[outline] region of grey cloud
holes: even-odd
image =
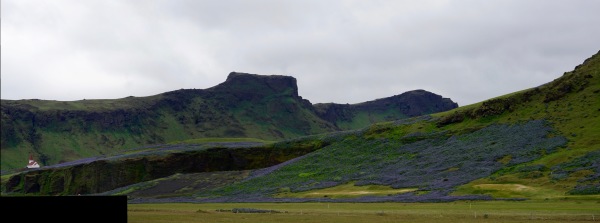
[[[569,1],[378,1],[249,1],[237,0],[211,1],[161,0],[151,1],[62,1],[4,0],[2,10],[2,99],[37,98],[59,100],[76,100],[84,98],[118,98],[131,95],[146,96],[182,88],[208,88],[224,81],[230,71],[294,76],[298,81],[300,95],[312,102],[356,103],[394,95],[416,89],[425,89],[452,99],[463,105],[542,84],[553,80],[599,50],[600,30],[592,28],[600,18],[596,10],[600,2],[583,0]],[[31,90],[25,86],[39,86]]]

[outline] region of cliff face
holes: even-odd
[[[168,176],[178,173],[191,173],[221,171],[246,170],[263,168],[268,167],[311,152],[318,148],[311,146],[298,146],[291,148],[274,148],[261,145],[249,146],[236,146],[234,142],[230,146],[217,146],[203,150],[187,151],[163,155],[150,155],[119,159],[98,159],[71,165],[59,165],[49,168],[27,170],[11,177],[6,183],[4,188],[6,193],[54,195],[92,194],[105,192],[113,189]]]
[[[457,107],[449,100],[425,91],[416,91],[378,100],[352,105],[314,105],[298,95],[297,81],[294,77],[279,75],[265,75],[231,72],[224,83],[205,89],[181,89],[147,97],[128,97],[119,99],[70,101],[32,100],[1,100],[1,128],[2,170],[21,168],[25,166],[28,154],[33,153],[42,166],[57,164],[90,156],[108,154],[125,149],[152,144],[159,144],[196,138],[221,137],[245,137],[269,140],[279,140],[346,129],[360,128],[377,121],[398,119],[446,110]]]
[[[294,77],[279,75],[263,75],[235,72],[231,72],[227,77],[226,81],[212,88],[207,89],[213,92],[223,93],[237,97],[246,100],[258,99],[259,100],[264,97],[272,95],[282,95],[289,96],[293,98],[299,98],[298,91],[297,82]]]

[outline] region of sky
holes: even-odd
[[[130,96],[143,97],[180,89],[206,89],[224,82],[231,71],[264,75],[283,75],[297,78],[299,96],[313,103],[353,104],[398,95],[411,90],[423,89],[450,99],[462,106],[548,83],[569,71],[600,50],[600,0],[360,0],[58,0],[1,0],[1,31],[1,98],[10,100],[31,99],[70,101],[89,99],[116,99]]]

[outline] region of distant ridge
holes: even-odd
[[[67,101],[41,100],[1,100],[1,127],[2,171],[23,167],[30,152],[39,158],[38,162],[44,166],[76,160],[90,156],[108,154],[140,146],[158,144],[197,138],[234,137],[245,137],[272,140],[288,139],[301,136],[359,128],[378,122],[399,119],[443,111],[458,107],[451,100],[422,90],[353,105],[315,105],[298,95],[297,81],[294,77],[281,75],[265,75],[237,72],[230,72],[224,82],[206,89],[180,89],[146,97],[129,97],[118,99]]]
[[[435,94],[421,89],[418,89],[393,96],[355,104],[346,104],[324,103],[314,105],[317,110],[317,114],[324,119],[335,124],[342,129],[354,129],[364,127],[363,123],[367,123],[371,124],[379,122],[396,120],[400,118],[406,118],[435,113],[450,110],[458,107],[458,104],[448,98],[444,98],[440,95]]]

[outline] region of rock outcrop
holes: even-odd
[[[440,112],[450,110],[458,107],[458,104],[449,99],[433,93],[423,90],[413,90],[394,96],[356,104],[336,104],[332,103],[322,104],[314,104],[320,117],[332,123],[343,129],[349,129],[361,127],[378,122],[395,120],[405,118],[418,116]]]

